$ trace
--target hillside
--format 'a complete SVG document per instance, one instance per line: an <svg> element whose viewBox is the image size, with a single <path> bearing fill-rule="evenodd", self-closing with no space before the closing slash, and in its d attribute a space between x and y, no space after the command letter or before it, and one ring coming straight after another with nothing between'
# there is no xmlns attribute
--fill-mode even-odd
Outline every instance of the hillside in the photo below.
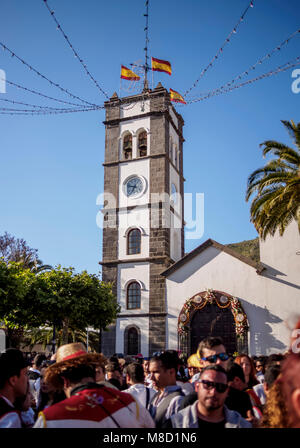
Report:
<svg viewBox="0 0 300 448"><path fill-rule="evenodd" d="M228 244L225 246L227 247L234 250L240 254L252 259L253 260L257 262L261 261L260 260L259 245L259 239L258 237L252 240L246 240L238 243L234 243Z"/></svg>

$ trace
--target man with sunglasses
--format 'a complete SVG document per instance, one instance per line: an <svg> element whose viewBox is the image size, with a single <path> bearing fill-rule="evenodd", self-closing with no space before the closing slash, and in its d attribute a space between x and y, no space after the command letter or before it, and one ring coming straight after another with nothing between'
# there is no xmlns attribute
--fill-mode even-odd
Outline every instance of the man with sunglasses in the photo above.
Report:
<svg viewBox="0 0 300 448"><path fill-rule="evenodd" d="M201 372L200 377L195 386L198 398L196 402L180 411L174 415L164 424L164 428L244 428L251 428L252 424L243 419L238 412L230 410L224 405L228 392L227 374L223 367L217 364L206 366Z"/></svg>
<svg viewBox="0 0 300 448"><path fill-rule="evenodd" d="M229 358L229 356L226 351L223 341L220 337L207 337L201 341L198 346L197 352L197 356L203 367L210 365L215 364L222 366L226 371ZM199 373L194 375L191 381L193 383L198 382L200 375Z"/></svg>

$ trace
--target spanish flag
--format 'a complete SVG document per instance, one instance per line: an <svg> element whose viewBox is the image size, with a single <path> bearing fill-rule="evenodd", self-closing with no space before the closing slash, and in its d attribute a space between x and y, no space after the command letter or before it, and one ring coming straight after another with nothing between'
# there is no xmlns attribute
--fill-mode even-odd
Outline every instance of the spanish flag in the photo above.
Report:
<svg viewBox="0 0 300 448"><path fill-rule="evenodd" d="M177 92L173 90L170 87L170 97L171 101L172 101L180 103L186 104L186 102L185 102L183 97Z"/></svg>
<svg viewBox="0 0 300 448"><path fill-rule="evenodd" d="M133 72L133 71L122 65L121 66L121 78L124 79L133 81L137 81L140 80L140 76L139 76Z"/></svg>
<svg viewBox="0 0 300 448"><path fill-rule="evenodd" d="M158 59L152 57L152 71L157 71L164 72L170 75L171 75L172 71L170 62Z"/></svg>

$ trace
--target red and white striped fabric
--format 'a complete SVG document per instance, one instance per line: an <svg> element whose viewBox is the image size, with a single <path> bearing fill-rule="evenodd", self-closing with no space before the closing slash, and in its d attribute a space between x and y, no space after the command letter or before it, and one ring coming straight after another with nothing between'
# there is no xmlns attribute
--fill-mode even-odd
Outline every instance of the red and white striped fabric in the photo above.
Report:
<svg viewBox="0 0 300 448"><path fill-rule="evenodd" d="M80 428L131 428L156 427L147 410L137 403L135 399L130 395L108 387L94 385L94 387L85 387L74 393L71 397L48 408L41 412L33 428L69 428L73 427Z"/></svg>

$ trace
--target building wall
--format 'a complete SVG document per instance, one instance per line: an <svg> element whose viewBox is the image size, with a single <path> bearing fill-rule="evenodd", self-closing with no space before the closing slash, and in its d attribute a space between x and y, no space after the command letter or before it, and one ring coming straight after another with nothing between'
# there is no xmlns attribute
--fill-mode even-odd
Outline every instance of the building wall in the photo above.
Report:
<svg viewBox="0 0 300 448"><path fill-rule="evenodd" d="M283 280L287 280L293 282L299 281L300 273L300 235L296 221L293 221L287 228L282 237L280 236L278 230L274 237L267 237L265 241L260 240L260 256L261 262L279 272L274 271L274 275Z"/></svg>
<svg viewBox="0 0 300 448"><path fill-rule="evenodd" d="M239 299L247 315L250 327L249 336L249 351L251 355L267 355L278 352L284 352L289 345L290 331L287 327L286 322L293 313L300 313L300 275L297 281L288 281L289 277L287 273L284 281L278 277L270 277L270 267L259 276L253 267L213 247L209 248L188 262L169 276L166 281L168 318L168 348L177 349L177 321L181 308L187 300L197 293L209 288L225 292Z"/></svg>
<svg viewBox="0 0 300 448"><path fill-rule="evenodd" d="M149 317L135 317L133 318L119 318L117 322L116 335L116 353L124 353L124 337L125 329L132 326L139 328L140 335L141 341L140 339L141 353L145 356L149 356Z"/></svg>

